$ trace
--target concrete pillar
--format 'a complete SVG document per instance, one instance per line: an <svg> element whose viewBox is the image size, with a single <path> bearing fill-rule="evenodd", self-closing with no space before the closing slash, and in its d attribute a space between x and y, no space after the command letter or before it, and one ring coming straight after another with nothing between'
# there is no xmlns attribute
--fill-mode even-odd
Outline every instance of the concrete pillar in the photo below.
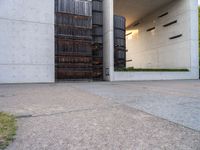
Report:
<svg viewBox="0 0 200 150"><path fill-rule="evenodd" d="M103 53L104 53L103 58L104 68L103 66L104 72L104 80L111 81L113 80L114 68L114 28L113 21L114 15L113 4L113 0L103 0L103 32L104 38L103 42L104 46Z"/></svg>
<svg viewBox="0 0 200 150"><path fill-rule="evenodd" d="M191 50L191 72L194 78L198 79L199 77L199 39L198 35L199 31L198 32L199 28L198 11L198 0L193 0L187 1L185 0L189 8L188 9L190 12L190 30L191 36L190 34L191 42L190 48Z"/></svg>

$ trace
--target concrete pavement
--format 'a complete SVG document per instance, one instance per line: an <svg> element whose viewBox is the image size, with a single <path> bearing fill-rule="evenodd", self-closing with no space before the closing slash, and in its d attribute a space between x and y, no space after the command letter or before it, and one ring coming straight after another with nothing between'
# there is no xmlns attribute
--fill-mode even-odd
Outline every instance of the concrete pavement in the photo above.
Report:
<svg viewBox="0 0 200 150"><path fill-rule="evenodd" d="M153 82L116 82L112 83L104 82L67 83L57 84L7 85L0 85L0 111L5 111L15 114L18 118L18 129L16 139L7 149L10 150L47 150L90 149L113 149L117 150L126 149L163 149L200 150L200 137L198 117L199 113L198 108L199 103L200 81L155 81ZM192 112L187 116L178 114ZM184 108L175 107L180 104ZM192 119L188 119L190 115Z"/></svg>

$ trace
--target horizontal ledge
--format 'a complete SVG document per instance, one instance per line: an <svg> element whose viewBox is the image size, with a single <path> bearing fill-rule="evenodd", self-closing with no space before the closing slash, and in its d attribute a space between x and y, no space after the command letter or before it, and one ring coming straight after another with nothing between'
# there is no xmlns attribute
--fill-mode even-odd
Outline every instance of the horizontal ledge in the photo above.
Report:
<svg viewBox="0 0 200 150"><path fill-rule="evenodd" d="M163 69L165 68L161 69L151 69L143 68L145 69L140 68L136 69L138 68L134 69L135 68L131 69L133 68L126 68L122 69L117 69L114 71L119 72L188 72L191 70L187 69Z"/></svg>

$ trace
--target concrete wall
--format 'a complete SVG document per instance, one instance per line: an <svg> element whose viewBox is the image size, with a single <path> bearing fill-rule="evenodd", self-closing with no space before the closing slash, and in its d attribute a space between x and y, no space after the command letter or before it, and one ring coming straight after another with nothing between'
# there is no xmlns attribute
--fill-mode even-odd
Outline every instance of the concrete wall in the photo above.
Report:
<svg viewBox="0 0 200 150"><path fill-rule="evenodd" d="M23 83L46 82L54 82L55 78L54 77L54 0L0 0L0 83Z"/></svg>
<svg viewBox="0 0 200 150"><path fill-rule="evenodd" d="M191 29L190 18L191 10L189 5L190 1L186 0L173 0L169 5L165 6L159 10L156 11L152 14L144 18L140 21L140 25L132 29L134 30L138 30L138 36L137 34L131 39L127 39L127 49L129 50L127 54L127 58L134 61L127 63L128 68L129 67L133 66L137 68L186 68L190 69L191 65L191 55L190 51L191 51L190 45L191 41L191 32L190 27ZM177 23L174 24L167 27L163 27L163 25L173 21L177 19ZM181 34L184 36L173 40L169 40L169 36L170 37ZM158 16L166 12L170 13L169 14L158 19ZM155 30L148 32L146 30L155 26ZM130 36L127 38L131 38Z"/></svg>
<svg viewBox="0 0 200 150"><path fill-rule="evenodd" d="M198 13L197 5L198 0L174 0L174 2L163 8L154 12L154 13L142 20L143 23L140 28L144 30L153 25L155 25L156 29L155 33L151 33L141 32L141 36L143 40L137 40L143 44L142 48L134 50L135 54L133 60L136 54L139 56L144 57L147 62L144 67L147 67L151 65L163 68L169 67L186 67L190 69L190 72L184 73L138 73L114 72L114 58L113 54L114 50L113 39L113 0L103 0L104 18L104 79L109 81L120 80L171 79L198 79ZM54 0L0 0L0 83L23 83L46 82L55 82L54 71ZM167 28L162 28L161 25L175 19L179 22ZM184 34L181 38L171 41L167 38L180 33ZM169 15L158 20L157 16L165 11L169 11ZM148 42L144 42L144 38Z"/></svg>
<svg viewBox="0 0 200 150"><path fill-rule="evenodd" d="M174 1L160 9L147 16L140 20L140 25L131 29L138 30L138 36L136 33L132 40L127 40L127 50L128 48L127 60L132 59L133 61L127 64L128 68L132 66L136 68L186 68L190 69L190 72L176 72L172 73L168 72L157 72L153 73L145 72L140 73L130 72L115 72L114 75L113 80L146 80L179 79L198 79L199 75L198 68L198 8L198 0L174 0ZM164 28L163 25L175 20L179 21L177 23L170 26ZM176 39L169 40L170 37L181 34L184 36ZM158 18L158 16L166 12L170 13L162 18ZM150 32L146 32L147 28L148 29L152 27L156 27L156 29Z"/></svg>

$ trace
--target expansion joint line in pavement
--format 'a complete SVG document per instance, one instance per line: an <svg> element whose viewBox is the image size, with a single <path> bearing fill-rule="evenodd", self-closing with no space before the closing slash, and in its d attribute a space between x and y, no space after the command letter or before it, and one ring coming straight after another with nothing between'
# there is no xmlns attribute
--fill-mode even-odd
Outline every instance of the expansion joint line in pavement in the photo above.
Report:
<svg viewBox="0 0 200 150"><path fill-rule="evenodd" d="M35 114L30 114L20 115L16 116L17 119L32 118L42 117L53 116L65 114L72 113L87 111L92 111L97 110L97 111L101 110L105 110L114 108L120 105L118 104L116 104L111 106L105 107L93 108L83 109L79 109L68 111L59 112L55 113L43 114L33 115Z"/></svg>

